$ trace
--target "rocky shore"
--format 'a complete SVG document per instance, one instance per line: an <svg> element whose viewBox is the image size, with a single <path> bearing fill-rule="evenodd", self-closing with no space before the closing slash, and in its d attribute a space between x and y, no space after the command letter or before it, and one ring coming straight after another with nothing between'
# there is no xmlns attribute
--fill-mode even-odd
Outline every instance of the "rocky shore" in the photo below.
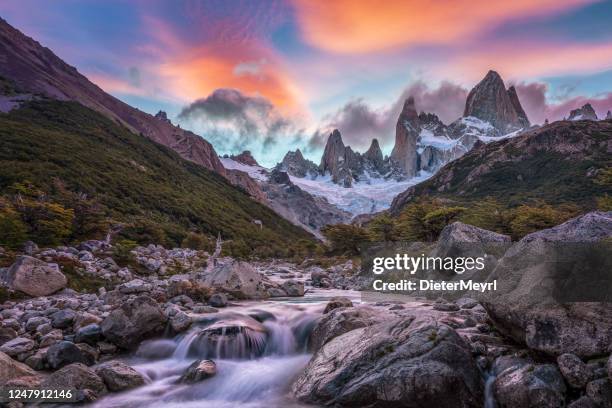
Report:
<svg viewBox="0 0 612 408"><path fill-rule="evenodd" d="M546 282L553 278L538 266L541 242L570 241L595 242L612 237L612 213L595 212L573 219L557 227L532 234L508 247L489 272L499 280L503 292L495 297L466 294L452 298L380 300L347 296L367 282L350 260L324 268L307 261L299 265L279 260L246 262L188 249L167 249L153 245L133 249L127 266L112 258L112 248L103 242L87 242L75 248L38 249L32 244L7 267L0 271L5 287L23 298L3 302L0 313L0 383L9 386L72 388L78 390L78 401L89 402L103 398L104 406L132 406L156 400L152 395L163 394L166 402L179 398L168 389L187 390L194 384L214 384L217 389L235 367L226 361L244 361L293 369L276 381L279 395L290 395L290 401L321 406L372 407L401 406L428 407L608 407L612 406L612 315L609 302L558 304L548 298ZM434 249L438 253L450 253L456 242L507 242L503 237L458 222L446 228ZM67 288L76 273L98 277L107 284L90 293ZM181 358L164 375L140 361L151 361L163 366L166 358ZM239 398L256 399L252 393L227 392ZM180 398L201 398L204 405L211 397L181 394ZM269 310L289 310L291 315L280 314ZM125 398L138 390L138 399ZM267 400L260 406L276 406ZM275 298L288 303L268 302ZM75 269L65 274L68 265Z"/></svg>

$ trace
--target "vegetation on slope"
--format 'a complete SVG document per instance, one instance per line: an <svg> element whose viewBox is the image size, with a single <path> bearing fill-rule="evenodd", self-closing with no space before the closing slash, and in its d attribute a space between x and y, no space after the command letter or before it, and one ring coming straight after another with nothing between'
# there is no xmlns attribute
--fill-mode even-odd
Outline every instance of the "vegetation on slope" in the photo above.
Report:
<svg viewBox="0 0 612 408"><path fill-rule="evenodd" d="M431 242L436 241L444 227L454 222L459 221L485 229L508 235L517 240L530 233L555 226L583 212L578 206L570 204L562 204L556 207L540 202L529 205L525 204L514 208L509 208L493 198L488 197L482 200L466 206L454 206L437 199L422 199L407 205L397 217L391 217L388 213L383 213L374 218L364 227L339 224L326 227L323 232L329 244L330 252L336 254L355 255L359 254L361 247L370 243L402 241L421 242Z"/></svg>
<svg viewBox="0 0 612 408"><path fill-rule="evenodd" d="M123 225L118 238L177 247L180 243L204 245L220 233L234 255L287 256L312 245L312 237L226 182L222 177L182 158L172 150L131 132L94 111L73 102L35 101L0 117L0 228L4 233L0 238L0 246L15 247L30 239L41 245L53 245L103 237L112 225ZM253 224L253 220L262 220L263 227Z"/></svg>

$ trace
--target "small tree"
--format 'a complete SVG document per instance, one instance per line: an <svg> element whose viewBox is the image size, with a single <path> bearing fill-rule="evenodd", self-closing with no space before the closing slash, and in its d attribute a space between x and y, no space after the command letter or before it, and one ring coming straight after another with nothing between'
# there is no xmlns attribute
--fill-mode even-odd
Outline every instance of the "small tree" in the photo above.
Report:
<svg viewBox="0 0 612 408"><path fill-rule="evenodd" d="M27 231L27 227L23 222L18 214L8 201L5 200L0 197L0 246L2 246L14 249L20 247L28 238Z"/></svg>
<svg viewBox="0 0 612 408"><path fill-rule="evenodd" d="M408 205L398 218L396 229L396 235L400 240L413 241L421 241L428 242L436 240L443 228L447 225L453 222L465 211L465 207L450 207L444 206L437 200L424 200Z"/></svg>
<svg viewBox="0 0 612 408"><path fill-rule="evenodd" d="M390 241L394 241L396 239L395 230L395 223L394 219L385 213L378 216L369 222L367 226L367 231L369 235L370 240L375 242L380 241L386 242Z"/></svg>
<svg viewBox="0 0 612 408"><path fill-rule="evenodd" d="M337 224L335 225L328 225L321 230L329 245L331 253L334 253L346 255L357 255L360 251L360 246L369 241L369 233L363 228L355 225L341 224Z"/></svg>
<svg viewBox="0 0 612 408"><path fill-rule="evenodd" d="M514 216L510 224L512 235L514 239L519 239L530 233L555 226L573 217L578 213L578 209L572 205L562 205L556 208L544 203L539 203L534 206L523 205L514 210Z"/></svg>
<svg viewBox="0 0 612 408"><path fill-rule="evenodd" d="M595 181L596 184L600 185L605 187L612 188L612 168L606 168L599 171ZM606 193L604 196L597 198L597 206L599 210L606 211L612 211L612 196Z"/></svg>
<svg viewBox="0 0 612 408"><path fill-rule="evenodd" d="M490 197L488 197L476 203L467 208L461 215L460 220L465 223L471 225L488 230L504 234L510 234L510 223L512 214L495 199Z"/></svg>
<svg viewBox="0 0 612 408"><path fill-rule="evenodd" d="M463 207L442 207L429 212L425 215L424 222L426 226L425 236L427 241L432 241L436 240L444 228L456 220L466 209Z"/></svg>
<svg viewBox="0 0 612 408"><path fill-rule="evenodd" d="M212 251L215 247L213 240L209 237L203 234L194 232L189 232L183 240L181 244L182 248L188 248L198 250Z"/></svg>

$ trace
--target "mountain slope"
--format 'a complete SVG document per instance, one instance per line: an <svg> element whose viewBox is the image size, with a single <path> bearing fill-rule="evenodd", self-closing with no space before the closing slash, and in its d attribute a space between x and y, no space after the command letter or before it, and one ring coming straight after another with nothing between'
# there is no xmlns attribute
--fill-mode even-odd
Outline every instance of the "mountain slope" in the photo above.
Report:
<svg viewBox="0 0 612 408"><path fill-rule="evenodd" d="M48 49L11 26L0 17L0 75L11 80L22 90L31 94L38 94L59 100L74 100L121 123L136 133L140 133L147 137L176 151L182 156L224 176L225 171L212 145L202 138L188 131L179 128L132 107L105 92L86 78L73 67L67 64Z"/></svg>
<svg viewBox="0 0 612 408"><path fill-rule="evenodd" d="M525 133L514 138L509 138L487 144L479 143L468 153L443 167L437 174L428 180L410 188L395 198L390 209L391 214L398 214L407 203L425 196L444 198L460 202L470 202L490 196L509 206L522 204L531 199L540 199L552 204L567 202L594 207L594 198L607 192L604 187L593 182L597 171L612 165L612 121L560 121Z"/></svg>
<svg viewBox="0 0 612 408"><path fill-rule="evenodd" d="M7 114L0 114L0 190L6 193L9 186L28 180L48 194L53 195L53 178L60 179L71 191L84 193L100 202L109 216L116 220L134 224L143 220L161 227L171 243L178 244L187 231L203 232L213 236L220 232L224 238L241 240L251 248L264 248L274 251L285 250L301 239L312 239L309 234L280 217L270 209L254 201L245 193L233 187L223 177L181 157L173 151L159 144L135 134L98 113L75 102L41 100L32 102ZM263 227L254 224L253 220L262 220Z"/></svg>

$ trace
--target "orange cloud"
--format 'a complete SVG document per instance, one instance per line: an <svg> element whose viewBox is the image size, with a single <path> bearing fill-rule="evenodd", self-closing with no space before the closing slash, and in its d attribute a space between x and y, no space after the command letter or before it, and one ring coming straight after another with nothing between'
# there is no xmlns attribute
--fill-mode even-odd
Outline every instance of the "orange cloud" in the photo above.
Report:
<svg viewBox="0 0 612 408"><path fill-rule="evenodd" d="M529 41L525 43L500 44L482 47L474 52L463 52L456 58L448 58L445 63L432 68L438 75L447 76L451 75L468 80L478 79L489 69L496 69L506 79L517 79L574 74L584 74L600 72L605 70L612 69L612 43L587 44L569 43L535 42Z"/></svg>
<svg viewBox="0 0 612 408"><path fill-rule="evenodd" d="M231 39L210 41L204 45L189 43L180 39L169 26L158 20L148 19L148 23L156 41L149 45L141 46L141 50L146 52L153 57L153 70L173 96L185 102L190 102L207 96L218 88L231 88L240 90L243 94L262 96L268 99L277 107L287 112L295 112L300 110L303 98L298 86L293 82L272 50L254 39L236 41Z"/></svg>
<svg viewBox="0 0 612 408"><path fill-rule="evenodd" d="M298 22L305 40L315 47L338 53L361 53L387 49L408 45L435 44L450 44L470 38L508 20L545 15L592 3L597 0L522 0L500 1L478 0L390 0L381 2L380 0L294 0Z"/></svg>

